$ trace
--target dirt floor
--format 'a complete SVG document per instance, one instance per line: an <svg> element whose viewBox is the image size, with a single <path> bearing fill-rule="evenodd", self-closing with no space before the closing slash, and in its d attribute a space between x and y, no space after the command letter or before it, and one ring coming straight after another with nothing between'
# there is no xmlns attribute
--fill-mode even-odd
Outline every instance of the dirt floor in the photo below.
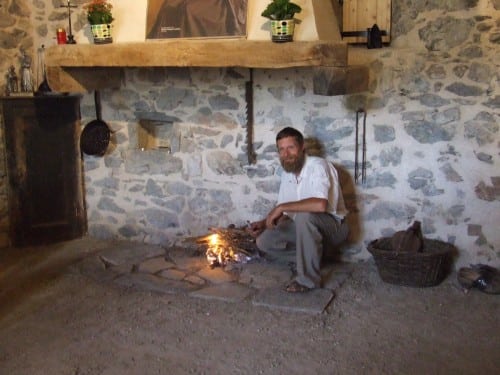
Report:
<svg viewBox="0 0 500 375"><path fill-rule="evenodd" d="M68 270L70 265L90 254L88 248L77 247L69 251L63 247L0 250L0 374L67 374L71 375L178 374L498 374L500 370L500 297L475 291L465 294L457 286L455 274L451 274L440 286L420 289L401 287L382 283L372 261L358 264L353 274L337 292L333 301L322 314L293 313L256 306L249 302L231 303L194 298L184 295L173 295L136 291L92 280ZM91 252L100 250L97 244Z"/></svg>

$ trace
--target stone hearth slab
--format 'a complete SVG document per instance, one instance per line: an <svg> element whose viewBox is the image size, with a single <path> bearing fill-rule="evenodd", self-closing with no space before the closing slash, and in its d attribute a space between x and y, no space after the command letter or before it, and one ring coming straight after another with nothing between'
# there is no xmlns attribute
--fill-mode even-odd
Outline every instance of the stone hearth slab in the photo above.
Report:
<svg viewBox="0 0 500 375"><path fill-rule="evenodd" d="M293 274L291 269L288 265L263 262L257 262L255 263L249 263L242 266L239 278L239 282L253 287L259 289L263 289L279 285L284 285L292 278Z"/></svg>
<svg viewBox="0 0 500 375"><path fill-rule="evenodd" d="M198 271L197 275L213 284L218 284L231 282L235 280L234 276L226 272L221 268L215 267L217 268L210 268L209 266L205 266L204 268Z"/></svg>
<svg viewBox="0 0 500 375"><path fill-rule="evenodd" d="M280 285L280 288L269 288L259 291L253 298L252 303L257 306L264 306L270 308L294 312L298 312L316 314L322 313L334 297L334 293L327 289L316 289L303 293L286 293Z"/></svg>
<svg viewBox="0 0 500 375"><path fill-rule="evenodd" d="M167 257L180 269L187 271L196 271L207 266L208 266L208 262L205 257L199 256L190 256L187 251L183 253L182 249L177 249L173 250L169 250L167 253Z"/></svg>
<svg viewBox="0 0 500 375"><path fill-rule="evenodd" d="M148 259L139 264L138 269L139 272L149 273L154 274L160 271L168 269L175 267L175 264L166 260L163 256L159 257L156 257Z"/></svg>
<svg viewBox="0 0 500 375"><path fill-rule="evenodd" d="M157 275L159 276L166 279L173 280L177 280L179 281L184 279L187 275L184 271L182 271L175 269L167 269L162 271Z"/></svg>
<svg viewBox="0 0 500 375"><path fill-rule="evenodd" d="M114 266L125 264L138 264L144 261L145 259L165 255L165 250L160 247L148 245L127 244L123 244L106 249L101 251L99 254L102 260L107 263Z"/></svg>
<svg viewBox="0 0 500 375"><path fill-rule="evenodd" d="M207 281L200 277L196 275L188 275L190 276L186 276L184 280L193 284L196 285L202 286L207 284Z"/></svg>
<svg viewBox="0 0 500 375"><path fill-rule="evenodd" d="M153 275L141 273L132 273L119 276L114 281L116 284L137 290L147 290L167 294L181 294L190 292L198 288L198 286L187 282L175 280L169 280Z"/></svg>
<svg viewBox="0 0 500 375"><path fill-rule="evenodd" d="M247 287L240 284L234 283L226 283L205 288L194 291L189 294L190 296L199 298L219 300L227 302L238 302L242 301L250 296L254 291L253 289Z"/></svg>

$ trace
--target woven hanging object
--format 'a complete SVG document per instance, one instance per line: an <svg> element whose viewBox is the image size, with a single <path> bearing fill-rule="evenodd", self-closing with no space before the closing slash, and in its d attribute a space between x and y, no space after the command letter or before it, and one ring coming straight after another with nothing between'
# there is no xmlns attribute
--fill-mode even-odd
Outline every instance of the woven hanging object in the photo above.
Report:
<svg viewBox="0 0 500 375"><path fill-rule="evenodd" d="M100 120L94 120L87 124L82 132L80 139L80 147L82 152L88 155L97 156L102 156L105 154L110 142L110 129L104 121Z"/></svg>

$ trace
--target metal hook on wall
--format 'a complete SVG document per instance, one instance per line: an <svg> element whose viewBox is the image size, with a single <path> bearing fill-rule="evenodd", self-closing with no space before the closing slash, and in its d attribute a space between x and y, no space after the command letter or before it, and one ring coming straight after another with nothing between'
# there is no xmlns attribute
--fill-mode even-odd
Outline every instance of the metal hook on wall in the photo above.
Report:
<svg viewBox="0 0 500 375"><path fill-rule="evenodd" d="M366 124L366 117L367 115L364 109L361 108L356 111L355 137L355 154L354 177L355 183L359 183L359 177L361 177L361 183L364 184L366 180ZM359 118L361 113L363 116L363 120L361 140L361 171L360 173L359 158Z"/></svg>

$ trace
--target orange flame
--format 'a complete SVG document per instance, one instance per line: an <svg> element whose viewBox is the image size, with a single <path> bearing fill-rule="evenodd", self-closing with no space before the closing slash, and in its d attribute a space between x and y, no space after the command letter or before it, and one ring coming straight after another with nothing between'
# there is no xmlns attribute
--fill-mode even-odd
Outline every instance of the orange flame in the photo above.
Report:
<svg viewBox="0 0 500 375"><path fill-rule="evenodd" d="M206 256L209 263L212 267L219 266L224 266L230 261L235 259L235 257L233 249L225 243L225 241L219 239L219 235L215 233L210 236L209 241L209 245L206 252Z"/></svg>

